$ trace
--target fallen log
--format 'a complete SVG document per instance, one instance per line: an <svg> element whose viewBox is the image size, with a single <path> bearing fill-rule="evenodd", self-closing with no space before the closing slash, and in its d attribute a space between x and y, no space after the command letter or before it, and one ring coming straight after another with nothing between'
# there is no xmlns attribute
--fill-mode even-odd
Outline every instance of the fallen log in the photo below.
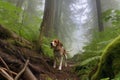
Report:
<svg viewBox="0 0 120 80"><path fill-rule="evenodd" d="M25 71L23 75L24 80L37 80L37 79L28 67L25 69Z"/></svg>

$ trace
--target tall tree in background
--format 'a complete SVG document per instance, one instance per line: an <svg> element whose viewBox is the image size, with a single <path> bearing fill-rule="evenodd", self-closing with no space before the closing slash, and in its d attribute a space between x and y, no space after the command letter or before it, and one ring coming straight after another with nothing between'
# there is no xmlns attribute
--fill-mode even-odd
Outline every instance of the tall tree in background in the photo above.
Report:
<svg viewBox="0 0 120 80"><path fill-rule="evenodd" d="M44 14L42 23L40 27L41 28L41 32L45 35L44 36L48 37L52 37L53 35L54 30L53 29L54 25L55 13L55 1L57 0L45 0L45 3Z"/></svg>
<svg viewBox="0 0 120 80"><path fill-rule="evenodd" d="M25 0L18 0L16 4L16 6L21 8L24 1Z"/></svg>
<svg viewBox="0 0 120 80"><path fill-rule="evenodd" d="M72 19L72 15L73 15L71 10L71 6L69 6L77 0L68 0L70 1L64 0L60 0L59 2L57 1L59 5L58 7L59 11L57 9L56 11L56 15L57 13L60 14L56 16L58 17L56 21L57 21L55 28L56 26L56 33L59 38L65 43L67 43L69 39L71 42L71 35L72 37L71 33L73 33L76 27L75 28L75 24L73 20Z"/></svg>
<svg viewBox="0 0 120 80"><path fill-rule="evenodd" d="M54 21L55 17L55 5L56 1L55 3L56 0L45 0L45 4L44 11L43 20L40 26L40 32L39 39L39 43L40 47L39 45L40 48L42 44L42 40L43 36L48 37L52 37L54 32L53 27L54 29L54 23L55 19Z"/></svg>
<svg viewBox="0 0 120 80"><path fill-rule="evenodd" d="M68 1L60 0L55 0L49 1L51 0L46 0L45 2L45 6L43 20L41 26L41 32L43 32L44 36L48 37L52 37L54 33L55 34L57 35L55 36L59 36L61 38L65 38L64 35L64 34L68 34L69 33L69 29L74 30L69 26L72 26L73 20L72 22L71 17L70 4L75 1L70 0L68 3ZM69 34L68 36L70 36Z"/></svg>
<svg viewBox="0 0 120 80"><path fill-rule="evenodd" d="M56 34L57 35L58 35L59 29L58 27L60 24L61 13L63 0L57 0L55 4L56 4L55 8L56 6L55 11L55 18L54 27L54 31Z"/></svg>
<svg viewBox="0 0 120 80"><path fill-rule="evenodd" d="M103 23L101 18L102 14L101 7L101 1L100 0L96 0L96 4L98 17L98 24L99 30L100 32L104 30Z"/></svg>

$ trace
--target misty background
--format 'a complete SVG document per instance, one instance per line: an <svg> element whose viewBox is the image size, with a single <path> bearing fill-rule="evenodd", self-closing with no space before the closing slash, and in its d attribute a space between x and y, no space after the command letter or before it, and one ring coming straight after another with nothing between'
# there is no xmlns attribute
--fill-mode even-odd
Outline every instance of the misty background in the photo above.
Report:
<svg viewBox="0 0 120 80"><path fill-rule="evenodd" d="M58 23L54 24L57 26L55 26L57 30L57 36L62 42L67 50L67 51L72 50L69 52L71 56L78 53L82 53L84 50L83 48L91 41L94 29L99 29L98 26L99 26L98 23L99 23L98 18L99 18L98 15L96 3L96 0L65 0L61 1L57 1L59 2L57 3L62 2L62 7L60 15L60 19L59 19ZM35 38L38 37L39 31L43 16L45 4L45 0L9 0L4 0L11 3L18 7L22 8L23 11L20 12L20 16L21 16L19 19L19 23L25 26L26 26L27 29L29 25L30 26L34 28L33 29L29 31L33 31L35 33L30 34L28 30L28 32L26 32L27 36L26 38L30 38L31 41L32 39L32 37L31 37L33 34L36 35ZM120 5L120 1L118 0L102 0L100 1L101 7L101 12L103 12L109 9L119 9ZM23 27L18 27L21 31L19 31L19 33L23 31L22 30ZM109 25L109 23L104 23L104 26ZM28 15L25 14L27 13ZM60 3L59 5L61 5ZM57 4L56 6L58 6ZM38 18L35 18L36 17Z"/></svg>

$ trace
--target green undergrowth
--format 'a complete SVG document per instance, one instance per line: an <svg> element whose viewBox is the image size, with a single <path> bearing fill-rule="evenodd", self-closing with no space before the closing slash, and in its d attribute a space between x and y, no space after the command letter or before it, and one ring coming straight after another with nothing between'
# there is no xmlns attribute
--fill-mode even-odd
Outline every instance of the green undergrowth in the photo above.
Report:
<svg viewBox="0 0 120 80"><path fill-rule="evenodd" d="M89 43L85 43L88 44L83 48L84 52L80 52L80 54L78 54L73 57L73 61L77 62L77 64L76 68L75 68L78 75L79 76L84 79L85 77L83 76L87 76L88 79L90 75L91 76L92 73L93 75L95 68L96 68L99 61L99 60L98 56L102 56L101 55L108 44L112 42L115 37L116 39L117 35L118 37L120 33L120 29L119 26L115 25L117 26L109 27L105 27L103 32L98 32L96 29L92 31L94 32L92 33L93 35ZM84 63L84 65L80 65L82 64Z"/></svg>
<svg viewBox="0 0 120 80"><path fill-rule="evenodd" d="M40 25L42 18L39 17L33 14L29 15L29 13L25 12L23 14L23 10L20 8L19 8L12 4L4 1L5 0L0 0L0 24L3 25L8 28L12 31L16 33L21 36L30 41L36 41L38 38L39 33Z"/></svg>
<svg viewBox="0 0 120 80"><path fill-rule="evenodd" d="M86 58L92 57L97 55L101 55L102 52L105 48L112 40L118 36L119 36L120 32L120 10L117 10L110 9L106 10L104 13L103 11L102 18L102 19L105 24L109 24L106 26L104 26L104 31L100 32L97 31L99 30L95 28L91 33L92 35L92 37L89 43L85 43L88 44L83 48L84 50L83 55L84 55L83 59L84 58L83 60L88 59Z"/></svg>
<svg viewBox="0 0 120 80"><path fill-rule="evenodd" d="M42 45L42 49L44 53L45 56L48 56L52 58L53 56L53 50L51 48L50 43L52 40L53 39L49 38L44 37L43 40L44 45L43 43Z"/></svg>
<svg viewBox="0 0 120 80"><path fill-rule="evenodd" d="M100 57L101 56L93 56L95 57L91 57L89 58L84 60L77 63L74 68L74 71L78 73L76 74L83 80L88 80L90 75L91 75L91 70L93 70L93 66L94 68L99 61Z"/></svg>
<svg viewBox="0 0 120 80"><path fill-rule="evenodd" d="M110 42L104 50L101 57L100 61L98 65L98 68L92 78L92 80L98 80L102 78L106 78L107 77L111 79L115 78L115 74L116 76L120 71L120 67L119 69L120 63L120 59L119 61L120 57L120 53L119 55L120 49L120 36L118 36L118 37L114 39L111 43Z"/></svg>
<svg viewBox="0 0 120 80"><path fill-rule="evenodd" d="M120 32L120 30L119 26L115 26L117 27L106 27L104 31L105 32L100 32L94 31L93 37L88 45L84 47L84 51L83 54L77 54L74 58L73 60L79 63L76 64L78 64L75 69L78 69L75 71L79 74L77 75L84 79L85 77L83 76L87 76L87 78L91 77L92 73L93 75L95 70L96 72L96 68L99 61L99 57L97 56L101 56L101 55L108 44L112 42L114 39L115 38L118 36L119 36ZM116 70L118 70L120 69L116 66L117 67L115 67L115 64L114 65L115 69L116 68ZM116 58L116 61L120 61L119 60L119 59L117 60ZM120 62L117 62L117 65L116 63L117 66L118 64ZM82 64L84 63L84 65L80 65ZM116 78L114 79L116 80Z"/></svg>
<svg viewBox="0 0 120 80"><path fill-rule="evenodd" d="M40 30L40 26L42 19L40 16L37 16L33 14L28 13L24 11L20 8L16 7L15 5L4 1L5 0L0 0L0 24L12 31L18 35L28 40L28 41L36 43L38 41L38 37L40 33L39 30ZM53 57L53 52L51 48L50 49L50 45L51 39L47 38L44 37L42 43L43 41L42 47L45 56ZM20 41L15 41L14 44L21 46L25 46L25 44L18 42ZM26 46L30 48L32 47ZM40 13L42 13L41 11Z"/></svg>

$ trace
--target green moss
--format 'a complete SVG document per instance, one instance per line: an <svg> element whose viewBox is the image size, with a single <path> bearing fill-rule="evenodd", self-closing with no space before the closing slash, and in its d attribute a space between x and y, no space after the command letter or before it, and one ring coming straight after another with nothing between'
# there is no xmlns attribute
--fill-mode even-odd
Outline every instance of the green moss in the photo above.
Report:
<svg viewBox="0 0 120 80"><path fill-rule="evenodd" d="M114 78L116 74L120 71L120 68L116 66L120 66L120 59L119 61L120 57L120 53L119 55L120 51L120 36L118 36L118 37L114 39L111 43L110 42L104 50L99 63L98 66L98 68L94 75L93 75L91 80L100 80L100 79L109 77L110 79Z"/></svg>
<svg viewBox="0 0 120 80"><path fill-rule="evenodd" d="M53 50L49 48L51 47L48 45L44 44L43 43L42 48L44 52L44 55L51 57L53 57Z"/></svg>

